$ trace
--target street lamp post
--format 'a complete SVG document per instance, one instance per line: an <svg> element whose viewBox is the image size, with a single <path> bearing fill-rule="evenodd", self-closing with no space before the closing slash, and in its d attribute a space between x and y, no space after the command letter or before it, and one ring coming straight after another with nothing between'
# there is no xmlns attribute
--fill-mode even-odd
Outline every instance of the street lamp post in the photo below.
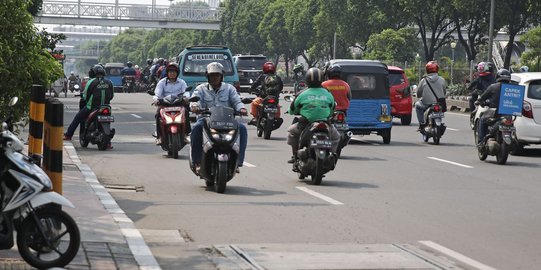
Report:
<svg viewBox="0 0 541 270"><path fill-rule="evenodd" d="M451 80L451 85L453 85L453 79L454 61L455 57L454 59L454 54L457 43L454 41L453 40L450 44L452 51L451 69L451 76L450 74Z"/></svg>
<svg viewBox="0 0 541 270"><path fill-rule="evenodd" d="M415 57L415 59L419 62L418 75L419 73L418 80L419 82L421 79L421 62L419 53L417 53Z"/></svg>

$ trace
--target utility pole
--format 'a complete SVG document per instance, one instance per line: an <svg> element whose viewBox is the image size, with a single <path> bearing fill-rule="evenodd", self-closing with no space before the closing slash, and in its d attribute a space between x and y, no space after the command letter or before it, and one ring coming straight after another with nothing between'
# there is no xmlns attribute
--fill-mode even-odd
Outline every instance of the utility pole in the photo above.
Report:
<svg viewBox="0 0 541 270"><path fill-rule="evenodd" d="M490 15L489 32L489 36L488 53L488 57L487 61L492 62L494 62L492 60L493 40L494 20L494 14L495 4L495 0L491 0L490 7Z"/></svg>

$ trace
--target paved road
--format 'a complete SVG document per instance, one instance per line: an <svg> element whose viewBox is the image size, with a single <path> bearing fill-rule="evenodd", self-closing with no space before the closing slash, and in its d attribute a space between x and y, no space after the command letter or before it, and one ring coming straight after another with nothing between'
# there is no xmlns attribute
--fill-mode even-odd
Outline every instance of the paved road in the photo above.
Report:
<svg viewBox="0 0 541 270"><path fill-rule="evenodd" d="M80 158L91 167L102 183L142 187L143 192L110 190L117 202L139 229L163 269L216 269L217 264L226 269L227 263L220 258L218 251L247 255L265 267L273 263L273 255L284 258L292 254L292 261L313 262L335 250L342 250L340 261L349 260L344 254L368 244L381 247L373 252L408 246L413 250L430 250L430 254L440 254L452 264L510 269L535 269L541 262L541 234L538 229L541 224L541 186L539 182L541 148L528 149L524 156L511 156L506 166L497 165L493 156L486 162L478 161L467 116L459 113L446 113L447 131L440 145L425 144L415 130L416 123L402 127L396 119L390 145L383 145L381 137L374 135L356 138L344 151L335 171L328 173L321 186L312 186L304 181L299 181L286 161L291 155L285 140L287 125L292 117L285 114L285 126L274 132L270 141L256 137L254 128L250 127L246 164L239 174L229 182L225 195L206 190L203 182L188 169L187 148L183 149L178 160L167 158L150 135L154 129L154 108L150 107L150 96L143 94L117 94L113 103L117 134L113 140L114 150L100 153L95 145L83 150L74 140ZM74 116L77 99L63 99L67 105L65 114L66 124Z"/></svg>

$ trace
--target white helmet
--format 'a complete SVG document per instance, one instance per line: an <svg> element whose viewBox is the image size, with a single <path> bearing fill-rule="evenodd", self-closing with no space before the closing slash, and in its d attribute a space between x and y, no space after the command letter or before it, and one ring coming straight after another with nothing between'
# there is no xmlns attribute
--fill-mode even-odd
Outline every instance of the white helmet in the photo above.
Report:
<svg viewBox="0 0 541 270"><path fill-rule="evenodd" d="M215 73L219 73L223 75L224 71L224 69L223 65L217 62L212 62L208 64L206 70L206 74Z"/></svg>
<svg viewBox="0 0 541 270"><path fill-rule="evenodd" d="M521 68L520 66L520 71L523 72L528 72L529 70L528 66L522 66Z"/></svg>

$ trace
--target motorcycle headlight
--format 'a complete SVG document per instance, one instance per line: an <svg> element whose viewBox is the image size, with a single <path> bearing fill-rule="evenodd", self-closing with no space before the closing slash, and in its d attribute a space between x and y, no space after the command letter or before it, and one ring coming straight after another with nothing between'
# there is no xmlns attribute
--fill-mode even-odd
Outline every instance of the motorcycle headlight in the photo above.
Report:
<svg viewBox="0 0 541 270"><path fill-rule="evenodd" d="M218 141L224 141L229 142L233 140L236 130L231 130L226 133L222 133L215 129L211 129L211 136L213 140Z"/></svg>
<svg viewBox="0 0 541 270"><path fill-rule="evenodd" d="M221 140L221 135L216 129L212 129L210 130L211 132L211 136L213 140L217 141Z"/></svg>
<svg viewBox="0 0 541 270"><path fill-rule="evenodd" d="M230 131L226 134L224 134L224 140L228 141L232 141L234 137L235 133L235 130L232 130Z"/></svg>

